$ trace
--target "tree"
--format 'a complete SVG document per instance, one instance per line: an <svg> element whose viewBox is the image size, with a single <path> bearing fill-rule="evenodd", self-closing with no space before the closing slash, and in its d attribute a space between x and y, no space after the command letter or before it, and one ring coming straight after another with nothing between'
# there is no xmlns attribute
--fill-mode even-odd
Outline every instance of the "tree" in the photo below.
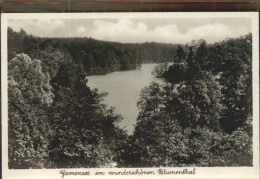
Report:
<svg viewBox="0 0 260 179"><path fill-rule="evenodd" d="M195 56L196 54L194 52L193 46L189 46L189 52L187 56L186 63L187 64L186 71L186 80L199 79L202 74L201 66L200 65L196 59Z"/></svg>
<svg viewBox="0 0 260 179"><path fill-rule="evenodd" d="M162 78L167 70L168 70L168 63L166 62L162 63L161 63L155 66L152 72L151 72L154 77L158 78Z"/></svg>
<svg viewBox="0 0 260 179"><path fill-rule="evenodd" d="M138 105L140 113L139 113L134 134L135 139L134 144L138 146L132 148L136 149L130 155L137 158L132 165L137 163L143 167L157 167L162 166L166 167L181 166L193 166L191 165L207 166L210 154L207 150L211 145L213 140L217 140L219 135L215 135L220 131L219 124L219 119L221 115L221 107L218 102L220 99L220 89L218 84L209 74L205 74L205 78L194 80L191 82L183 81L178 87L169 83L161 86L159 84L153 83L148 87L142 90Z"/></svg>
<svg viewBox="0 0 260 179"><path fill-rule="evenodd" d="M249 117L247 120L247 124L241 128L239 128L230 134L222 133L222 134L214 144L210 147L211 159L209 163L210 166L253 166L253 158L252 137L252 133L248 131L252 131L251 120Z"/></svg>
<svg viewBox="0 0 260 179"><path fill-rule="evenodd" d="M186 70L184 65L182 64L174 64L170 66L169 66L168 70L163 73L163 76L165 79L167 81L174 84L177 84L186 79Z"/></svg>
<svg viewBox="0 0 260 179"><path fill-rule="evenodd" d="M64 52L60 50L55 49L53 46L49 46L41 50L36 50L31 52L33 57L37 58L37 59L41 60L42 65L42 69L44 73L49 74L51 80L52 79L57 75L60 66L65 65L68 61L72 60L69 54Z"/></svg>
<svg viewBox="0 0 260 179"><path fill-rule="evenodd" d="M219 120L222 115L222 107L220 103L221 95L221 88L219 84L213 76L210 73L206 72L200 77L201 78L189 80L182 82L178 88L178 94L179 92L178 100L176 105L183 106L183 110L179 115L180 118L179 121L182 126L189 126L194 127L198 126L203 127L205 126L215 131L219 130ZM182 118L183 114L186 118Z"/></svg>
<svg viewBox="0 0 260 179"><path fill-rule="evenodd" d="M219 121L222 116L222 107L220 103L221 95L221 87L218 82L216 77L207 72L201 70L200 65L196 59L196 55L193 50L194 46L189 46L189 52L187 56L183 71L188 70L177 75L181 69L181 64L171 66L165 74L166 80L171 82L162 86L152 83L149 87L142 90L138 105L140 112L137 120L137 124L135 129L134 136L138 142L139 154L135 151L135 156L139 156L137 163L141 163L141 166L149 167L170 166L193 166L191 165L207 166L211 154L208 150L214 140L220 140L221 136L221 131ZM179 71L175 71L179 66ZM203 141L204 145L200 146Z"/></svg>
<svg viewBox="0 0 260 179"><path fill-rule="evenodd" d="M158 125L161 123L157 123L157 118L156 118L160 110L161 101L163 96L161 92L159 84L155 83L153 83L148 87L144 88L141 93L139 102L138 103L138 107L140 111L139 115L138 116L136 125L134 133L134 136L138 146L138 150L137 156L139 157L135 163L137 163L141 164L141 167L145 167L154 166L152 157L154 153L150 153L148 148L154 146L152 145L158 146L158 137L160 128ZM158 159L158 157L155 158Z"/></svg>
<svg viewBox="0 0 260 179"><path fill-rule="evenodd" d="M174 59L175 63L177 63L178 64L183 62L185 59L185 52L182 46L178 45L175 58L174 57L175 61Z"/></svg>
<svg viewBox="0 0 260 179"><path fill-rule="evenodd" d="M197 60L200 65L202 70L206 70L206 69L208 62L207 63L208 55L208 49L207 44L205 40L201 41L199 46L197 50L195 59Z"/></svg>
<svg viewBox="0 0 260 179"><path fill-rule="evenodd" d="M222 101L224 108L224 114L221 120L221 125L225 130L226 132L231 133L238 128L243 126L247 118L248 117L252 116L252 76L251 72L252 66L252 38L250 34L246 36L236 39L229 39L223 43L223 49L225 49L223 59L224 63L228 68L223 71L220 78L220 84L223 86L222 91L223 96Z"/></svg>
<svg viewBox="0 0 260 179"><path fill-rule="evenodd" d="M106 109L106 106L100 103L104 95L105 94L98 94L96 90L91 90L85 83L83 69L72 63L65 66L61 66L57 75L52 81L55 92L55 98L50 113L50 117L53 122L53 127L55 132L49 146L51 160L54 162L54 167L62 168L73 167L77 168L82 167L107 167L112 166L113 163L121 161L117 156L121 154L119 147L109 145L112 144L117 144L124 140L125 135L123 131L118 128L117 124L123 117L114 114L114 109Z"/></svg>
<svg viewBox="0 0 260 179"><path fill-rule="evenodd" d="M51 135L52 131L49 121L46 115L46 108L51 105L53 98L52 88L49 83L49 77L45 74L42 71L41 61L35 59L33 60L27 55L23 54L19 54L8 63L8 105L9 109L8 114L9 119L8 124L9 165L10 168L42 168L50 165L48 158L48 151L47 147L49 142L49 136Z"/></svg>

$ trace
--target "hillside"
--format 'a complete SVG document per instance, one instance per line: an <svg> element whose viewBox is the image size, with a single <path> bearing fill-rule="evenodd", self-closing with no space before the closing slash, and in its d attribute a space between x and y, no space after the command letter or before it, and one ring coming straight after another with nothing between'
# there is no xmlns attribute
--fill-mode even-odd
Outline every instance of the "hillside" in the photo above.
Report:
<svg viewBox="0 0 260 179"><path fill-rule="evenodd" d="M176 52L177 46L176 44L167 44L151 42L134 44L130 43L126 44L114 42L101 41L90 38L40 38L29 35L24 31L16 32L9 28L8 29L8 50L9 48L8 59L11 59L21 52L27 54L33 58L39 58L39 51L52 52L60 52L67 53L77 64L81 64L85 73L106 73L116 71L136 69L135 68L143 63L150 63L168 61L173 61Z"/></svg>

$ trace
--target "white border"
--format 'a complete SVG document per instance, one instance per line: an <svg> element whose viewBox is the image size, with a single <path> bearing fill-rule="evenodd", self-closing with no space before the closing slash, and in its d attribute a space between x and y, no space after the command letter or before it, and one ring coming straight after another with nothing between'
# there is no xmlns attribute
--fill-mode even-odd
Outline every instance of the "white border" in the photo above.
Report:
<svg viewBox="0 0 260 179"><path fill-rule="evenodd" d="M147 18L151 19L156 18L212 18L216 17L221 18L231 17L252 18L253 50L253 63L252 61L253 69L253 152L254 156L253 161L253 167L196 167L196 175L145 175L135 176L135 178L204 178L259 178L259 19L258 21L259 16L258 12L181 12L176 13L71 13L35 13L17 14L19 13L1 14L1 21L2 25L1 34L1 43L2 47L1 60L1 71L2 105L2 170L3 178L16 178L38 179L45 178L62 178L59 173L62 169L34 169L26 170L22 169L16 170L8 170L8 144L7 133L8 131L7 124L8 119L7 88L7 23L8 19L73 19L86 18L90 19L97 18L132 18L136 19L141 18ZM99 169L64 169L67 171L91 171L92 174L96 171L101 171L105 172L110 171L123 171L123 168L115 168L111 169L107 168ZM76 176L80 178L105 178L131 178L134 176L112 176L106 175L102 177L92 175L90 176ZM159 168L143 168L144 171L151 170L157 171ZM166 168L169 170L179 170L184 168ZM128 170L136 171L136 168L129 168ZM75 176L67 176L64 178L75 178ZM188 167L189 170L194 168Z"/></svg>

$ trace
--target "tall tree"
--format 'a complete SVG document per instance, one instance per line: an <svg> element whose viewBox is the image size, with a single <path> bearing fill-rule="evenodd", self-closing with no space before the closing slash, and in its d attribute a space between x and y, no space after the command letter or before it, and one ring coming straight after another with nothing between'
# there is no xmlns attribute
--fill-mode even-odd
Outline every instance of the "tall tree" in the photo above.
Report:
<svg viewBox="0 0 260 179"><path fill-rule="evenodd" d="M223 49L225 49L223 59L224 65L230 67L222 71L220 82L223 87L222 90L223 97L222 102L225 108L224 109L224 114L221 123L226 132L230 133L237 129L245 124L247 117L252 115L252 76L251 72L252 68L252 37L250 34L246 36L236 39L230 39L223 43Z"/></svg>
<svg viewBox="0 0 260 179"><path fill-rule="evenodd" d="M116 123L123 119L120 115L115 115L113 109L106 109L106 106L100 103L104 94L98 94L97 90L93 90L86 86L84 79L84 74L81 68L71 62L72 63L65 66L61 66L57 75L52 81L55 92L55 98L51 109L50 116L53 122L54 134L49 147L51 160L54 162L54 166L59 168L76 167L108 167L119 160L117 156L120 155L119 148L111 145L115 145L125 139L124 131L120 131Z"/></svg>
<svg viewBox="0 0 260 179"><path fill-rule="evenodd" d="M183 62L185 59L185 52L182 46L178 45L176 52L175 59L174 57L174 62L178 64Z"/></svg>
<svg viewBox="0 0 260 179"><path fill-rule="evenodd" d="M200 43L200 44L197 50L195 59L197 60L200 65L201 69L203 70L207 70L206 68L208 64L208 60L207 62L208 56L208 49L207 44L205 40L202 40Z"/></svg>
<svg viewBox="0 0 260 179"><path fill-rule="evenodd" d="M46 108L51 105L53 98L52 88L49 83L49 77L45 74L42 71L41 61L32 59L27 55L23 54L19 54L8 63L8 105L9 109L8 116L9 114L8 128L9 162L9 168L42 168L50 165L48 158L48 150L49 136L51 135L52 131L49 120L46 114Z"/></svg>

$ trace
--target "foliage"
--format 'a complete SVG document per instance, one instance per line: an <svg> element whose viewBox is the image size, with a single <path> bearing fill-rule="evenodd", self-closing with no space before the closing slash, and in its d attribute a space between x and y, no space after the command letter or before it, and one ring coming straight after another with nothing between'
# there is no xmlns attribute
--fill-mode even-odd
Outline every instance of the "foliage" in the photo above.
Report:
<svg viewBox="0 0 260 179"><path fill-rule="evenodd" d="M65 54L57 52L48 53L44 51L38 53L40 57L45 57L43 61L37 60L32 60L28 55L20 54L8 63L9 90L9 108L9 168L23 168L78 167L110 167L114 165L118 165L123 162L120 156L124 154L124 150L119 144L123 144L127 135L125 131L120 129L117 124L123 118L119 115L114 114L114 109L108 109L100 103L105 94L98 94L96 90L91 90L86 86L84 73L81 67L74 63L68 56L64 58Z"/></svg>
<svg viewBox="0 0 260 179"><path fill-rule="evenodd" d="M245 127L239 128L230 134L223 134L216 144L215 143L212 147L211 145L210 151L212 152L211 157L210 155L211 160L209 164L211 166L251 166L253 165L252 161L253 159L252 138L252 133L249 131L252 131L252 125L248 125L243 126ZM251 119L247 119L248 124L252 123Z"/></svg>
<svg viewBox="0 0 260 179"><path fill-rule="evenodd" d="M175 62L178 64L183 63L184 60L186 55L184 50L182 46L178 45L177 52L176 50Z"/></svg>
<svg viewBox="0 0 260 179"><path fill-rule="evenodd" d="M60 52L67 53L77 64L81 64L85 73L94 74L106 73L121 70L127 70L136 69L139 62L144 63L172 61L176 51L177 45L173 44L150 43L134 44L125 44L112 42L100 41L90 38L41 38L28 35L22 28L20 32L16 32L9 28L8 29L8 50L9 48L8 59L13 58L16 54L23 53L27 54L33 58L43 60L47 54L38 54L43 53L50 52L50 49L54 50L52 55L58 56Z"/></svg>
<svg viewBox="0 0 260 179"><path fill-rule="evenodd" d="M144 167L175 166L183 166L200 164L201 165L207 161L207 150L210 146L211 140L219 130L219 124L218 122L221 115L221 107L217 101L220 100L220 89L218 83L212 79L209 74L205 74L205 79L196 80L183 82L178 86L170 84L163 86L153 83L147 88L143 89L138 105L140 112L138 117L134 135L136 140L139 141L139 150L140 162ZM201 143L205 143L205 145L201 146Z"/></svg>
<svg viewBox="0 0 260 179"><path fill-rule="evenodd" d="M152 72L151 72L154 77L158 78L162 78L164 75L164 74L168 69L168 64L166 61L165 63L161 63L155 66Z"/></svg>
<svg viewBox="0 0 260 179"><path fill-rule="evenodd" d="M30 168L117 167L161 167L200 166L252 166L252 46L252 33L236 39L229 39L213 44L207 44L205 40L194 41L184 46L177 46L173 44L146 43L140 44L127 44L99 41L89 38L40 38L28 35L22 30L18 33L8 28L8 140L9 168L15 169ZM118 124L123 118L114 112L114 108L109 108L101 102L106 94L89 88L85 79L86 73L105 73L117 70L124 70L135 69L140 62L163 62L172 61L174 56L174 64L168 68L167 63L162 63L154 69L153 74L157 77L164 77L166 82L160 85L154 82L142 90L137 104L139 111L133 135L128 135L124 129L119 128Z"/></svg>
<svg viewBox="0 0 260 179"><path fill-rule="evenodd" d="M224 65L230 67L223 71L220 78L220 84L223 86L222 91L223 95L222 102L225 108L224 111L225 114L223 116L221 122L222 127L224 128L226 132L231 133L237 129L245 124L246 118L252 115L252 71L251 73L252 65L252 38L250 34L235 40L233 39L228 40L223 44L224 48L225 55L223 61Z"/></svg>
<svg viewBox="0 0 260 179"><path fill-rule="evenodd" d="M169 67L169 70L164 73L165 80L169 82L163 85L153 83L142 90L138 106L140 111L133 136L134 140L131 156L138 157L129 165L132 166L138 165L144 167L152 167L205 166L252 166L252 116L251 112L252 106L252 78L251 74L252 52L252 43L251 34L235 39L228 39L222 42L211 45L202 40L198 42L194 41L184 47L179 46L177 50L176 59L176 63ZM221 56L212 56L216 49Z"/></svg>
<svg viewBox="0 0 260 179"><path fill-rule="evenodd" d="M48 161L48 152L47 148L49 141L48 139L52 132L48 117L46 115L45 110L52 102L54 96L52 92L51 93L52 88L49 83L49 77L42 72L41 61L34 59L33 60L28 56L24 54L19 54L8 63L8 86L9 90L8 93L9 123L8 127L9 151L9 167L16 168L41 168L50 165L50 161ZM45 132L49 130L49 134Z"/></svg>
<svg viewBox="0 0 260 179"><path fill-rule="evenodd" d="M54 135L49 147L51 159L54 161L54 166L59 168L76 167L109 167L114 161L116 148L111 147L110 144L116 142L117 138L120 138L119 134L123 135L115 124L121 120L119 115L114 115L113 109L107 110L105 106L99 103L104 95L102 94L98 94L97 91L91 91L86 85L83 80L79 81L71 78L73 76L78 76L80 73L77 68L71 64L62 68L61 68L56 77L51 81L55 89L56 89L54 102L51 109L50 116L52 116L53 121ZM70 86L67 84L73 84Z"/></svg>

